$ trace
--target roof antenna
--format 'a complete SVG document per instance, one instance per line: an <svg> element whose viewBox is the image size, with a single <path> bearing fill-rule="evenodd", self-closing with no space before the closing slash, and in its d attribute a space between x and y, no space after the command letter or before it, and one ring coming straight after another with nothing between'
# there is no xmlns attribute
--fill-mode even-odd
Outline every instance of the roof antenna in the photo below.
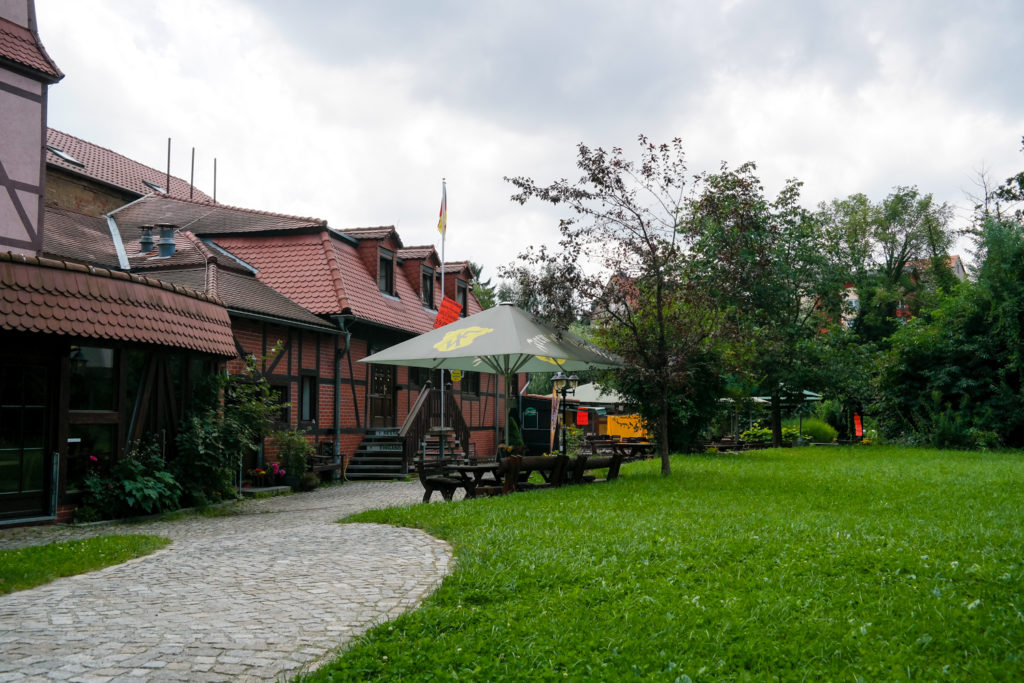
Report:
<svg viewBox="0 0 1024 683"><path fill-rule="evenodd" d="M194 180L195 151L194 145L192 148L191 162L190 181L190 185L189 196L190 202L193 198Z"/></svg>
<svg viewBox="0 0 1024 683"><path fill-rule="evenodd" d="M217 201L217 158L214 158L213 181L213 201L216 205Z"/></svg>
<svg viewBox="0 0 1024 683"><path fill-rule="evenodd" d="M170 176L171 154L171 137L168 138L167 155L166 187L165 187L169 197L171 193Z"/></svg>

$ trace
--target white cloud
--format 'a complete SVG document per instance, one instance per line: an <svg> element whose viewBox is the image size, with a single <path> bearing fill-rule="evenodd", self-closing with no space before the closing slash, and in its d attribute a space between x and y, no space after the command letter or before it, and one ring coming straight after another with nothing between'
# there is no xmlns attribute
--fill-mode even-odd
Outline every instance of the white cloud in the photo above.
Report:
<svg viewBox="0 0 1024 683"><path fill-rule="evenodd" d="M840 7L799 2L731 2L719 7L661 2L601 6L551 2L482 7L455 2L425 7L384 3L145 2L37 0L43 42L68 76L51 90L50 125L163 169L167 136L174 139L172 172L188 178L190 148L197 147L196 185L212 192L212 158L218 157L218 200L243 206L326 218L336 227L395 223L407 244L435 243L441 177L449 178L449 257L482 262L491 274L527 245L554 241L558 209L512 204L505 175L529 175L543 182L574 175L575 143L630 148L639 132L657 140L684 137L693 172L755 160L770 192L791 176L803 180L808 204L861 191L878 199L896 184L916 184L944 201L960 201L972 170L984 162L1000 180L1023 166L1018 144L1024 129L1024 106L1004 64L1021 62L1020 8L998 3L964 18L955 5L929 4L925 10L884 3Z"/></svg>

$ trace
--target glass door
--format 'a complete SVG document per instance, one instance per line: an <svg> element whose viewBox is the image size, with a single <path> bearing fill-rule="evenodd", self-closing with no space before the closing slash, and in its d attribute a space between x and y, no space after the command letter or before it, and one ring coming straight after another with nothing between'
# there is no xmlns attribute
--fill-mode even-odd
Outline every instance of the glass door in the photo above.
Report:
<svg viewBox="0 0 1024 683"><path fill-rule="evenodd" d="M50 420L53 413L49 408L51 372L47 365L41 363L0 361L0 518L29 518L49 515L53 472L53 459L51 455Z"/></svg>

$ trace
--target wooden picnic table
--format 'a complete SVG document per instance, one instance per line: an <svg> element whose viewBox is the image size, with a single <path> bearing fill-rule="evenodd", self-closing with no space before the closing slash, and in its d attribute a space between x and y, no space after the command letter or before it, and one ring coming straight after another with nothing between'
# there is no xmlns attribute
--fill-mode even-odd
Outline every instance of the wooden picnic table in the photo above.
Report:
<svg viewBox="0 0 1024 683"><path fill-rule="evenodd" d="M616 441L611 444L612 451L622 456L623 460L627 461L640 459L653 450L653 443L644 441Z"/></svg>
<svg viewBox="0 0 1024 683"><path fill-rule="evenodd" d="M484 480L485 475L490 474L494 474L494 479L497 483L501 483L500 474L501 468L499 463L495 461L493 462L461 463L449 463L444 466L445 471L457 475L465 481L477 484Z"/></svg>

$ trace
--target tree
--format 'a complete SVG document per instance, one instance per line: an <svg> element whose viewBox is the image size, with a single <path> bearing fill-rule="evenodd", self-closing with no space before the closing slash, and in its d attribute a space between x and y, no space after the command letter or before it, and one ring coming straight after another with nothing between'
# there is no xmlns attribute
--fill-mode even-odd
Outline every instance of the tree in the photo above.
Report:
<svg viewBox="0 0 1024 683"><path fill-rule="evenodd" d="M669 474L669 426L672 418L698 419L702 412L694 409L700 385L721 349L721 316L706 290L687 276L685 266L688 235L679 229L685 214L687 171L681 139L656 145L639 136L640 160L628 160L621 148L604 149L578 145L577 165L582 174L574 183L564 179L543 186L526 177L505 178L519 190L512 199L523 204L532 199L566 207L570 215L559 222L561 238L557 250L531 247L520 255L517 263L502 268L502 276L516 284L521 304L564 329L578 318L593 319L596 337L628 361L630 367L617 375L617 388L633 401L658 438L662 474Z"/></svg>
<svg viewBox="0 0 1024 683"><path fill-rule="evenodd" d="M937 307L921 314L893 335L878 378L880 416L889 435L917 435L940 447L1024 446L1024 290L1024 224L990 218L982 224L982 261L976 282L963 282L950 294L943 296Z"/></svg>
<svg viewBox="0 0 1024 683"><path fill-rule="evenodd" d="M827 241L826 253L838 270L857 288L860 306L854 328L864 340L874 342L883 340L897 330L899 318L917 314L929 304L929 295L936 290L948 290L956 283L948 265L948 251L956 236L950 225L953 210L946 204L936 204L930 194L923 194L915 187L897 187L877 205L860 193L819 206L817 217Z"/></svg>
<svg viewBox="0 0 1024 683"><path fill-rule="evenodd" d="M694 246L690 262L691 280L700 282L726 310L742 341L733 354L736 364L746 372L746 383L771 396L773 444L781 445L781 414L783 403L795 396L802 400L801 392L814 378L808 343L823 328L821 308L816 304L826 295L842 290L842 279L827 260L821 224L798 204L801 184L791 179L773 201L768 199L756 174L756 165L748 162L733 170L723 164L719 172L701 176L701 193L692 200L683 228L690 236Z"/></svg>
<svg viewBox="0 0 1024 683"><path fill-rule="evenodd" d="M471 261L469 264L474 277L473 286L473 294L483 309L488 309L492 307L497 303L495 289L491 282L490 278L482 281L481 276L483 266Z"/></svg>

